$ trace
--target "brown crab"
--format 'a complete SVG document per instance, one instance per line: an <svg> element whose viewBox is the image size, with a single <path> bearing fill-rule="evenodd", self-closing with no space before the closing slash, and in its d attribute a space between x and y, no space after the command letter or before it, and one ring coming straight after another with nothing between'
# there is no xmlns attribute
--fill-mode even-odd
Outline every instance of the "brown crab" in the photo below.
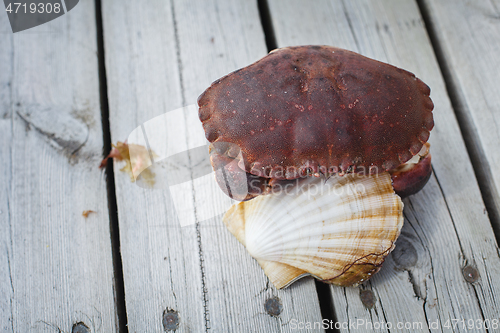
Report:
<svg viewBox="0 0 500 333"><path fill-rule="evenodd" d="M424 186L432 172L427 140L434 125L429 87L410 72L363 56L353 52L329 46L298 46L278 49L256 62L216 80L198 99L199 113L207 138L211 143L210 152L212 165L217 172L217 181L222 190L232 198L246 200L271 191L276 186L304 176L353 172L371 174L387 171L391 173L395 190L402 196L413 194Z"/></svg>

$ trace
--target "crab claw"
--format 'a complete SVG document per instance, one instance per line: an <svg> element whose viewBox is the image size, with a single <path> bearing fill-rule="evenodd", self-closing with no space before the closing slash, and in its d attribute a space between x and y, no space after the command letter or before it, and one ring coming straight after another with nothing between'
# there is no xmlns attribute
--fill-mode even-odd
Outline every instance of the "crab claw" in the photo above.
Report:
<svg viewBox="0 0 500 333"><path fill-rule="evenodd" d="M432 173L431 158L429 151L430 144L426 143L418 154L413 158L418 158L417 162L410 161L389 172L391 176L394 190L399 196L403 198L416 193L422 189L429 179Z"/></svg>
<svg viewBox="0 0 500 333"><path fill-rule="evenodd" d="M212 166L215 171L215 177L218 184L222 191L231 198L240 201L246 201L264 193L267 186L267 179L257 176L251 174L246 172L240 168L239 164L241 160L241 153L237 152L235 153L236 148L232 147L234 151L231 155L238 155L238 157L232 157L227 154L229 145L234 146L237 145L225 143L217 145L217 144L211 144L209 149L210 159Z"/></svg>

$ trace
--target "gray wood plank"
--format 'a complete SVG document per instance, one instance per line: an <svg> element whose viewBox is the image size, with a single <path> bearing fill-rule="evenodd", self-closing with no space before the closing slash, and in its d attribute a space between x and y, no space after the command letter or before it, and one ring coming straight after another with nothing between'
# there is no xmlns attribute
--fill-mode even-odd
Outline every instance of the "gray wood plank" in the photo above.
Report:
<svg viewBox="0 0 500 333"><path fill-rule="evenodd" d="M115 180L118 212L128 328L130 332L159 332L163 330L162 318L165 311L175 310L180 319L179 332L204 331L204 315L196 231L193 226L181 228L173 212L173 208L168 191L154 191L141 188L130 182L128 175L118 171L123 164L115 161ZM132 1L124 7L121 1L103 1L102 6L106 69L112 142L124 141L134 128L154 117L182 106L174 29L170 1L153 1L147 4ZM178 144L185 144L183 139Z"/></svg>
<svg viewBox="0 0 500 333"><path fill-rule="evenodd" d="M270 283L257 263L225 228L219 217L200 225L200 238L204 267L204 283L208 296L207 308L210 322L209 327L216 332L249 332L257 330L264 332L290 332L295 330L290 324L292 320L320 322L321 318L314 282L310 278L286 290L277 291ZM256 2L240 1L210 1L198 0L190 3L185 1L176 1L175 5L180 48L184 94L187 103L195 101L199 94L214 80L238 68L248 65L266 54L266 50ZM283 305L283 312L276 319L265 312L264 305L267 299L276 295ZM195 198L203 197L203 193L195 193ZM192 28L195 20L200 28ZM194 133L187 136L189 140L195 137ZM323 331L317 329L305 331Z"/></svg>
<svg viewBox="0 0 500 333"><path fill-rule="evenodd" d="M412 71L432 88L431 97L435 104L435 128L431 133L431 152L433 156L434 175L423 191L405 200L405 224L395 250L388 258L381 271L372 280L357 288L331 288L336 314L340 324L358 319L373 323L378 322L391 323L396 331L467 331L465 327L448 328L444 326L449 319L479 320L499 318L498 302L500 283L491 278L500 272L498 248L460 132L417 6L414 1L317 1L313 7L301 1L290 1L286 3L276 0L270 0L270 9L278 46L306 44L327 44L349 49ZM468 265L475 267L479 274L479 280L471 285L463 278L462 269ZM359 297L362 290L371 290L377 299L374 308L367 309ZM409 329L397 329L398 322L411 325ZM422 323L422 329L413 327L413 322ZM377 331L385 332L390 330L381 326ZM349 327L340 330L349 331Z"/></svg>
<svg viewBox="0 0 500 333"><path fill-rule="evenodd" d="M290 319L321 321L314 281L304 281L285 291L278 291L271 287L259 266L230 234L221 221L221 216L181 228L175 214L169 191L157 191L142 189L131 183L127 175L117 172L115 174L129 331L158 331L162 329L161 318L163 311L170 309L177 311L180 319L179 331L249 332L257 329L268 332L290 332ZM214 80L261 57L267 53L255 3L243 1L159 1L123 6L120 1L103 1L104 31L112 142L125 139L134 128L154 117L187 104L194 104L198 96ZM165 124L165 130L177 138L176 144L184 148L196 146L194 142L204 135L199 130L199 119L186 118L177 125ZM264 308L265 301L272 296L280 297L284 311L277 317L268 316ZM185 202L187 210L212 192L203 188L192 194ZM122 164L115 162L115 170L121 168Z"/></svg>
<svg viewBox="0 0 500 333"><path fill-rule="evenodd" d="M422 1L424 10L428 13L431 29L439 46L442 62L448 83L453 90L453 96L457 115L459 119L471 153L481 186L486 194L486 203L492 215L495 229L500 236L500 176L497 170L500 160L500 98L498 94L500 79L497 73L500 65L500 59L498 55L500 48L500 4L498 0L462 1Z"/></svg>
<svg viewBox="0 0 500 333"><path fill-rule="evenodd" d="M117 332L116 310L114 301L113 270L105 178L98 166L102 156L103 137L101 125L95 11L93 1L83 1L72 12L46 24L20 33L12 34L5 14L0 15L0 181L2 188L0 196L0 332L69 332L76 323L81 322L92 332ZM85 218L82 214L86 209L96 211Z"/></svg>

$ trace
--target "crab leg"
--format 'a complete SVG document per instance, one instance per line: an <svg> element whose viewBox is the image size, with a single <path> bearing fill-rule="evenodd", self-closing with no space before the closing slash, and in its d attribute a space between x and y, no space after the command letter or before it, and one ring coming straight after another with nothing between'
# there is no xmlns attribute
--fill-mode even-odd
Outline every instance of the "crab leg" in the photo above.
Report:
<svg viewBox="0 0 500 333"><path fill-rule="evenodd" d="M408 162L389 172L391 175L393 187L396 193L403 198L416 193L422 189L429 179L432 173L431 159L431 155L429 152L430 144L426 143L422 148L423 149Z"/></svg>
<svg viewBox="0 0 500 333"><path fill-rule="evenodd" d="M240 168L240 160L219 152L214 147L210 147L210 157L211 163L216 173L216 180L220 188L230 197L236 200L243 201L249 200L259 195L263 195L278 191L294 183L297 180L280 180L272 178L261 177L248 173ZM394 190L400 197L404 198L421 190L427 182L432 174L431 157L429 152L430 144L426 143L422 148L420 152L409 161L393 170L389 171L391 175Z"/></svg>
<svg viewBox="0 0 500 333"><path fill-rule="evenodd" d="M269 179L253 175L242 170L238 165L239 160L236 158L230 157L217 151L217 149L211 145L209 151L210 157L210 161L215 172L215 177L218 184L222 191L231 198L240 201L246 201L264 193L267 187L267 183Z"/></svg>

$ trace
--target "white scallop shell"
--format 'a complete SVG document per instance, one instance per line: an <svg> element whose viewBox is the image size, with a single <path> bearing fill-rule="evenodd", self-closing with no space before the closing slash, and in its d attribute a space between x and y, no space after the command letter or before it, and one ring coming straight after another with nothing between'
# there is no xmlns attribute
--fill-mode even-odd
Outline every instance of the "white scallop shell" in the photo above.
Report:
<svg viewBox="0 0 500 333"><path fill-rule="evenodd" d="M378 271L385 258L393 248L403 223L403 202L394 192L389 173L383 173L367 177L354 175L334 176L327 179L323 178L309 177L300 181L298 185L284 188L279 193L263 196L232 206L223 218L224 223L259 263L269 278L278 289L286 287L303 276L311 275L327 282L344 286L355 285L362 282Z"/></svg>

